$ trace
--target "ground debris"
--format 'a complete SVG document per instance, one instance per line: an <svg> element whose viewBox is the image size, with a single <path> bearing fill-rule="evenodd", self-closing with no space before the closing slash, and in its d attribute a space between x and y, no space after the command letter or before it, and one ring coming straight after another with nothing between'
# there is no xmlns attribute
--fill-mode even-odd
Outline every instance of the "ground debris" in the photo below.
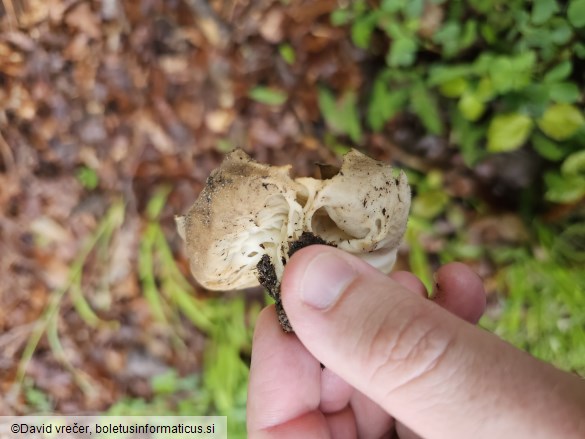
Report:
<svg viewBox="0 0 585 439"><path fill-rule="evenodd" d="M275 306L279 322L284 332L294 332L282 304L280 288L280 281L277 277L274 266L268 255L264 254L257 265L258 279L261 285L267 290L269 295L275 300ZM308 246L317 244L326 245L334 245L311 233L304 231L298 239L289 243L288 257L290 257L299 250Z"/></svg>

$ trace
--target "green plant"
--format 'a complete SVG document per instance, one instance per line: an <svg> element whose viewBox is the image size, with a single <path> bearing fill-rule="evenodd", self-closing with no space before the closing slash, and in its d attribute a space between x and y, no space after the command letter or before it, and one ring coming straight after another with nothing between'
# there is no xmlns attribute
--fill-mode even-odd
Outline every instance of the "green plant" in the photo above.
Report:
<svg viewBox="0 0 585 439"><path fill-rule="evenodd" d="M249 91L248 96L252 99L258 102L268 105L276 106L284 104L288 98L287 94L275 88L261 86L257 86Z"/></svg>
<svg viewBox="0 0 585 439"><path fill-rule="evenodd" d="M296 55L293 47L289 44L282 44L278 46L279 53L280 55L287 64L292 65L294 64L296 59Z"/></svg>
<svg viewBox="0 0 585 439"><path fill-rule="evenodd" d="M357 109L357 94L353 91L348 91L338 100L331 91L325 88L320 88L318 94L318 102L320 110L328 125L335 133L342 134L347 134L353 142L359 142L362 135L362 129L359 121L359 117Z"/></svg>
<svg viewBox="0 0 585 439"><path fill-rule="evenodd" d="M50 395L35 387L33 380L29 378L24 378L22 389L27 406L31 409L31 412L41 414L47 413L48 414L52 412L53 408L53 404Z"/></svg>
<svg viewBox="0 0 585 439"><path fill-rule="evenodd" d="M585 147L585 118L583 114L583 78L578 73L585 60L585 21L580 14L585 7L583 0L571 0L568 4L554 0L528 1L481 0L463 1L382 0L375 9L363 0L358 0L330 15L333 24L350 26L352 39L355 45L365 50L385 45L372 45L373 38L386 42L387 52L373 54L384 56L386 66L378 71L368 101L366 120L370 130L379 131L399 112L409 111L417 115L429 133L448 136L452 145L459 148L466 163L471 166L488 155L512 151L525 146L532 148L551 164L546 179L545 200L556 202L574 202L585 196L585 175L582 167L569 166L581 156L574 157ZM358 141L360 115L343 114L334 115L339 125L348 126L348 120L359 127L341 132ZM333 111L323 104L322 110L327 120L332 118Z"/></svg>
<svg viewBox="0 0 585 439"><path fill-rule="evenodd" d="M515 244L496 241L488 246L477 241L477 231L470 232L467 216L472 215L483 219L486 207L479 202L472 206L463 207L462 203L443 194L442 200L437 191L442 185L440 172L433 171L425 175L409 171L409 181L418 194L414 199L405 240L409 247L409 267L423 282L430 292L433 286L432 267L436 263L444 264L454 261L465 261L494 267L495 275L488 284L492 284L489 310L479 323L508 341L538 357L559 367L585 375L585 337L582 329L585 324L583 309L585 305L585 273L582 267L585 260L585 211L581 210L559 224L543 224L535 219L524 225L510 225L492 218L494 228L501 228L504 234L514 233ZM579 155L569 167L569 171L581 166ZM450 225L449 229L440 230L436 225L441 223ZM505 231L514 227L522 227L518 230ZM429 250L428 243L432 243L433 250Z"/></svg>
<svg viewBox="0 0 585 439"><path fill-rule="evenodd" d="M24 348L17 371L14 383L10 392L14 396L21 392L28 365L42 336L46 334L49 345L55 356L72 375L76 383L85 393L90 394L95 391L89 376L71 364L61 344L58 331L59 312L65 297L69 297L80 317L90 326L105 325L115 327L118 323L102 321L95 313L83 294L82 289L83 270L87 259L93 251L105 255L105 251L98 251L108 247L115 231L122 223L124 218L124 204L119 200L114 202L98 225L95 231L84 244L78 256L69 269L67 285L51 292L49 302L42 314L36 322Z"/></svg>
<svg viewBox="0 0 585 439"><path fill-rule="evenodd" d="M229 417L228 430L231 437L245 437L245 409L248 369L246 358L250 353L254 318L259 312L259 304L246 305L243 297L199 299L192 286L183 276L176 263L158 218L166 204L169 188L163 187L157 190L147 205L145 226L141 237L138 258L138 274L144 296L157 323L171 329L175 346L180 349L185 347L182 336L185 323L183 317L208 336L204 358L204 366L201 374L179 377L175 370L154 378L151 384L155 396L150 402L139 398L125 398L110 408L109 414L225 415ZM42 336L46 335L54 355L73 376L78 386L87 394L95 391L91 377L71 364L61 344L58 331L58 321L64 299L68 297L80 317L89 326L107 325L115 328L118 322L101 320L83 294L83 273L89 256L95 253L98 266L105 263L116 230L122 225L125 215L124 203L118 200L113 203L70 267L67 285L51 293L49 304L36 323L24 349L11 393L17 396L22 390L30 406L38 410L51 411L52 402L26 378L26 369Z"/></svg>
<svg viewBox="0 0 585 439"><path fill-rule="evenodd" d="M538 224L534 225L538 235L538 244L530 248L495 248L491 250L493 256L502 266L499 273L500 288L509 292L502 301L498 317L483 317L481 324L507 340L540 358L567 370L571 370L583 375L585 374L585 335L582 330L585 325L585 315L582 311L585 304L585 273L582 269L582 263L585 259L584 243L585 239L585 229L583 223L570 226L560 233L551 228Z"/></svg>
<svg viewBox="0 0 585 439"><path fill-rule="evenodd" d="M154 396L148 401L142 398L125 398L117 402L108 409L105 414L115 416L129 416L160 415L191 416L210 413L211 409L211 398L208 392L202 389L201 378L198 374L194 374L181 377L175 369L168 369L167 371L152 378L150 383Z"/></svg>
<svg viewBox="0 0 585 439"><path fill-rule="evenodd" d="M94 189L98 186L99 182L99 177L95 170L88 167L82 166L77 170L76 175L79 182L86 188L90 190Z"/></svg>
<svg viewBox="0 0 585 439"><path fill-rule="evenodd" d="M203 299L197 297L193 289L178 268L159 221L159 217L170 189L163 187L155 192L146 209L147 221L139 251L138 270L143 292L153 314L160 324L174 329L176 346L182 349L181 329L182 325L181 316L185 317L196 327L207 335L203 371L192 379L178 377L174 371L154 379L152 385L155 396L152 402L137 400L125 400L115 407L118 414L126 409L143 414L156 412L183 415L224 415L229 417L228 428L231 437L245 437L245 406L247 391L248 366L242 357L250 354L254 316L259 312L258 305L251 305L246 312L246 305L242 297ZM194 399L179 397L179 403L169 404L173 399L164 400L164 396L177 393L184 394L187 389L187 394L195 393Z"/></svg>

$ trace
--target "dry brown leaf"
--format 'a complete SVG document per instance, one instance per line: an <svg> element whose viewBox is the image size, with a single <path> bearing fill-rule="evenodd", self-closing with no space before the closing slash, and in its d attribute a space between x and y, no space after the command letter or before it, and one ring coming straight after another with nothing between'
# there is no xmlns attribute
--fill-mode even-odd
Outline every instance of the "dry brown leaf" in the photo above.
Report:
<svg viewBox="0 0 585 439"><path fill-rule="evenodd" d="M174 152L174 146L172 141L166 133L151 117L151 116L144 112L139 112L134 116L136 132L138 136L142 137L141 141L145 140L151 142L154 147L162 154L170 154Z"/></svg>
<svg viewBox="0 0 585 439"><path fill-rule="evenodd" d="M283 23L285 16L282 8L274 8L267 12L260 22L259 31L263 38L269 42L275 44L281 42L284 37L284 32Z"/></svg>
<svg viewBox="0 0 585 439"><path fill-rule="evenodd" d="M234 115L233 111L227 110L215 110L207 113L205 117L205 121L207 126L212 132L217 133L224 133L227 131L234 119Z"/></svg>
<svg viewBox="0 0 585 439"><path fill-rule="evenodd" d="M96 15L91 9L89 2L81 2L65 14L65 23L80 32L86 34L92 38L99 39L102 34L99 20Z"/></svg>
<svg viewBox="0 0 585 439"><path fill-rule="evenodd" d="M0 41L0 71L6 75L14 77L19 77L23 75L24 69L24 56L18 51L13 49L9 44Z"/></svg>
<svg viewBox="0 0 585 439"><path fill-rule="evenodd" d="M47 0L28 0L21 14L19 14L18 19L19 25L23 28L27 29L35 26L47 20L52 5Z"/></svg>

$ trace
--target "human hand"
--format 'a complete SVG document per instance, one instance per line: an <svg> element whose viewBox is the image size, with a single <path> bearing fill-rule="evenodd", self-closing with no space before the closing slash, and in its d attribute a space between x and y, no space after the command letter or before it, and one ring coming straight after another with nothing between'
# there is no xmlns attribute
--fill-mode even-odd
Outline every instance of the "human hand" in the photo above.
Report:
<svg viewBox="0 0 585 439"><path fill-rule="evenodd" d="M543 437L585 438L585 381L537 360L473 325L482 314L485 304L483 287L478 277L462 264L447 264L436 273L437 290L433 300L428 300L422 283L409 273L396 273L389 278L355 257L329 247L311 246L296 253L287 265L282 283L282 301L297 335L284 334L278 325L273 306L266 308L259 317L253 345L248 404L248 431L251 438L350 438L391 437L395 431L398 437L452 438ZM327 367L321 371L320 362Z"/></svg>

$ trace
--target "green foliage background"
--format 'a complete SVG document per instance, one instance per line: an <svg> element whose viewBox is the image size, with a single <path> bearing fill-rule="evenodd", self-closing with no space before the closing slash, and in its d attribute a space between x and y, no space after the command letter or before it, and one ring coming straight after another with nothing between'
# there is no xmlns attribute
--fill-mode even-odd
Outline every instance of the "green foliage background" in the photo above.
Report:
<svg viewBox="0 0 585 439"><path fill-rule="evenodd" d="M417 115L429 133L447 136L460 149L467 164L472 166L490 154L513 151L527 145L533 148L546 160L557 164L546 176L545 200L555 202L575 202L585 195L584 153L585 143L585 118L582 111L583 71L585 56L584 0L573 0L565 4L552 0L526 1L471 0L465 1L382 0L378 8L372 8L364 1L351 2L349 6L334 12L330 18L333 24L350 26L353 43L364 50L370 49L374 37L390 42L385 56L386 66L379 71L369 96L359 96L367 100L366 126L377 132L398 112L409 111ZM330 92L323 90L319 100L322 112L332 128L359 142L362 132L355 106L355 90L349 90L340 99L341 105L335 106Z"/></svg>
<svg viewBox="0 0 585 439"><path fill-rule="evenodd" d="M321 110L330 128L358 143L366 131L381 131L398 113L409 112L417 115L427 132L447 139L450 146L458 149L470 169L485 158L522 149L533 149L546 163L543 194L530 187L518 212L531 235L526 245L500 245L488 248L472 244L464 225L461 205L444 193L441 170L435 170L425 175L412 171L408 178L416 192L407 236L411 268L429 287L432 283L429 258L420 242L428 238L442 238L435 224L443 217L460 230L438 254L441 263L456 260L487 260L496 265L498 289L508 295L498 298L497 312L483 317L482 325L529 352L568 370L585 374L585 269L585 219L582 203L585 192L585 119L583 112L585 49L585 0L562 2L552 0L526 1L472 0L464 1L382 0L377 8L364 1L351 2L331 15L332 24L350 27L352 41L359 48L384 57L385 63L377 73L370 91L348 90L336 98L330 90L322 89L319 101ZM573 206L572 213L561 222L544 224L535 213L551 207L555 203ZM490 208L480 200L470 200L478 213L488 213ZM365 102L363 118L356 109L356 102Z"/></svg>

